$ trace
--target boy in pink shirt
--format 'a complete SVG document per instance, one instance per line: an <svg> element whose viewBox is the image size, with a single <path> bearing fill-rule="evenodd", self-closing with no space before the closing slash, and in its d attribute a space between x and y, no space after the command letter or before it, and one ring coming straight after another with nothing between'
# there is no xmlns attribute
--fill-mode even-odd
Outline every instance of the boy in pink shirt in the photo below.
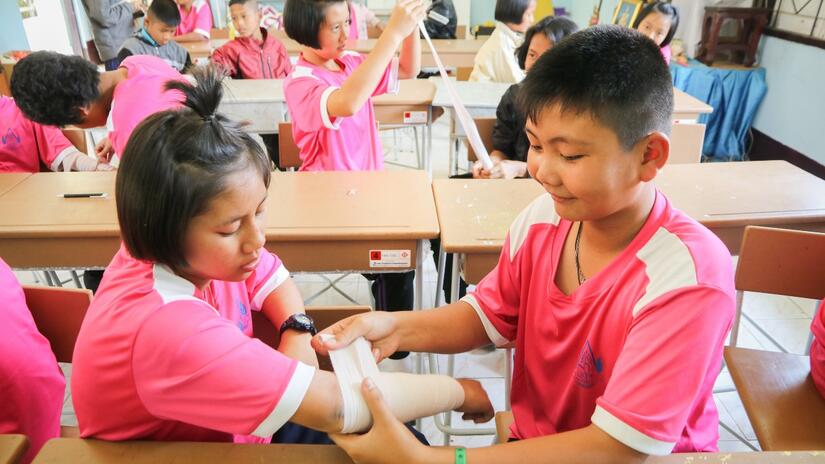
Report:
<svg viewBox="0 0 825 464"><path fill-rule="evenodd" d="M19 62L16 66L11 85L15 101L26 116L32 120L42 124L60 126L72 125L82 128L106 126L109 131L108 139L97 147L98 157L106 161L114 155L122 154L133 130L146 117L159 111L180 107L182 97L179 92L165 90L166 82L184 80L183 76L163 60L155 56L138 55L125 58L117 70L100 73L94 65L80 57L63 55L46 51L33 53Z"/></svg>
<svg viewBox="0 0 825 464"><path fill-rule="evenodd" d="M516 463L534 460L535 456L552 456L556 462L640 463L649 455L717 450L718 418L711 389L721 367L722 351L735 311L732 262L728 250L710 231L671 206L652 181L668 160L673 97L670 74L656 45L641 34L618 26L596 26L571 35L540 58L526 77L517 99L527 116L528 173L548 191L525 209L510 227L496 268L465 298L445 307L411 314L375 313L344 321L328 331L336 334L335 344L312 340L319 352L346 344L359 334L368 337L382 357L397 350L459 353L492 342L499 346L515 343L512 408L511 444L465 450L468 463ZM362 388L377 420L371 433L358 437L335 437L339 445L364 463L379 462L379 449L393 449L395 459L406 462L452 463L455 449L420 448L386 416L386 407L375 392Z"/></svg>
<svg viewBox="0 0 825 464"><path fill-rule="evenodd" d="M813 319L811 327L814 337L810 352L811 372L814 382L822 396L825 397L825 299L820 304L818 309Z"/></svg>
<svg viewBox="0 0 825 464"><path fill-rule="evenodd" d="M65 390L65 381L48 341L38 331L27 306L23 290L12 271L4 261L0 260L0 364L0 434L23 434L28 437L29 447L23 458L23 463L29 463L47 440L60 436L60 422Z"/></svg>
<svg viewBox="0 0 825 464"><path fill-rule="evenodd" d="M211 8L207 0L176 0L180 11L181 21L176 30L175 40L179 42L187 42L206 41L210 40L213 23Z"/></svg>
<svg viewBox="0 0 825 464"><path fill-rule="evenodd" d="M89 171L110 169L109 165L90 157L76 149L58 127L46 126L31 121L25 117L12 99L4 96L0 96L0 172L40 172L42 168L54 171Z"/></svg>

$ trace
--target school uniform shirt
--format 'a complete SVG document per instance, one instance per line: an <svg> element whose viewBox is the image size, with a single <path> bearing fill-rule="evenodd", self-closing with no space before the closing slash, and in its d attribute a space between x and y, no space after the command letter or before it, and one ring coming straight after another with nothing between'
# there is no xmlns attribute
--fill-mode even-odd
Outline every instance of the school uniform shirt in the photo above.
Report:
<svg viewBox="0 0 825 464"><path fill-rule="evenodd" d="M672 50L670 45L666 45L668 46L661 47L660 50L664 59L667 64L670 64L672 57Z"/></svg>
<svg viewBox="0 0 825 464"><path fill-rule="evenodd" d="M299 148L302 162L300 171L354 171L383 169L383 157L371 97L354 115L347 117L335 117L328 114L327 103L330 94L341 87L345 81L364 60L366 56L346 50L336 62L342 70L336 72L313 64L300 57L290 76L284 82L285 98L292 121L293 138ZM371 96L397 92L399 88L397 59L393 59Z"/></svg>
<svg viewBox="0 0 825 464"><path fill-rule="evenodd" d="M363 5L352 2L349 2L350 24L348 39L353 40L361 40L368 39L368 26L379 22L373 12Z"/></svg>
<svg viewBox="0 0 825 464"><path fill-rule="evenodd" d="M267 296L289 278L289 274L277 257L262 249L257 269L243 282L211 281L202 291L164 265L135 260L123 245L108 267L79 333L73 359L72 390L81 436L112 440L143 439L169 441L233 441L234 435L258 437L258 442L266 442L297 410L314 375L314 368L287 357L252 337L251 311L258 311Z"/></svg>
<svg viewBox="0 0 825 464"><path fill-rule="evenodd" d="M213 22L212 14L210 6L207 0L194 0L187 13L182 6L178 6L181 18L179 25L177 27L175 35L178 36L194 32L204 36L207 40L210 39Z"/></svg>
<svg viewBox="0 0 825 464"><path fill-rule="evenodd" d="M35 173L41 171L41 165L53 171L61 170L62 163L67 156L78 151L65 136L58 127L42 125L28 119L17 106L12 98L0 95L0 172L26 172Z"/></svg>
<svg viewBox="0 0 825 464"><path fill-rule="evenodd" d="M181 45L173 40L161 45L152 38L145 28L141 28L136 34L125 42L117 57L121 62L126 58L133 55L150 55L158 57L162 59L177 71L182 72L192 64L190 55L186 49Z"/></svg>
<svg viewBox="0 0 825 464"><path fill-rule="evenodd" d="M0 434L25 434L31 446L23 456L23 463L31 462L45 442L60 435L60 421L65 391L65 381L47 339L39 333L26 303L24 292L12 271L6 263L0 260L0 333Z"/></svg>
<svg viewBox="0 0 825 464"><path fill-rule="evenodd" d="M292 66L285 47L282 42L272 35L268 33L266 29L261 28L262 42L250 37L237 37L214 51L211 58L212 62L222 67L231 77L241 79L283 79L290 73Z"/></svg>
<svg viewBox="0 0 825 464"><path fill-rule="evenodd" d="M517 83L524 79L526 73L519 66L514 52L523 42L524 38L523 34L514 31L501 22L495 21L495 29L491 35L478 51L474 59L474 67L469 78L470 81L479 81L509 83Z"/></svg>
<svg viewBox="0 0 825 464"><path fill-rule="evenodd" d="M825 397L825 300L820 305L818 310L812 322L811 328L814 338L810 351L811 373L815 384L821 394Z"/></svg>
<svg viewBox="0 0 825 464"><path fill-rule="evenodd" d="M578 429L593 424L622 443L645 454L662 455L672 452L717 451L718 417L711 392L721 367L723 346L735 312L732 261L729 253L720 240L704 227L671 206L662 193L658 193L652 211L639 233L619 256L568 296L555 286L555 275L563 245L573 224L557 215L550 195L539 196L511 225L496 268L480 282L475 291L462 299L475 309L489 338L499 346L515 340L515 365L512 388L513 437L525 439Z"/></svg>
<svg viewBox="0 0 825 464"><path fill-rule="evenodd" d="M171 80L184 81L184 77L162 59L154 56L142 55L135 55L127 58L120 64L120 68L125 68L127 72L127 78L116 85L114 92L107 124L109 138L117 155L121 156L134 129L147 117L157 112L181 107L185 97L178 91L167 91L164 87L167 82Z"/></svg>

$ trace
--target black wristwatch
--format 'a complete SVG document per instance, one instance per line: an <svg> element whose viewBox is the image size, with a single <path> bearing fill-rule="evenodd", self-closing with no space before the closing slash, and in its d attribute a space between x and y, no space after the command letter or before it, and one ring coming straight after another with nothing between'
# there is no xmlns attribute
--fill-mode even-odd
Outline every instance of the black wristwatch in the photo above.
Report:
<svg viewBox="0 0 825 464"><path fill-rule="evenodd" d="M302 313L298 313L292 315L283 322L279 330L279 334L283 334L287 330L292 329L301 332L307 332L314 336L317 332L316 328L312 318L306 314Z"/></svg>

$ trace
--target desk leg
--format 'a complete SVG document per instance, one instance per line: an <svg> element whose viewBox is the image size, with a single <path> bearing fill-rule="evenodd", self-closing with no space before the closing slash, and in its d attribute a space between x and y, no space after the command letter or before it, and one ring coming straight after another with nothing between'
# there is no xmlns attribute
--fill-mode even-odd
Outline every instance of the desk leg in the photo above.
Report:
<svg viewBox="0 0 825 464"><path fill-rule="evenodd" d="M445 269L446 253L442 244L438 252L437 282L436 283L435 296L434 307L437 308L442 305L442 301L441 296L445 278Z"/></svg>
<svg viewBox="0 0 825 464"><path fill-rule="evenodd" d="M424 150L424 169L428 174L429 181L432 181L433 175L432 146L432 136L433 112L431 104L427 111L427 122L424 128L423 135L426 138L423 144Z"/></svg>

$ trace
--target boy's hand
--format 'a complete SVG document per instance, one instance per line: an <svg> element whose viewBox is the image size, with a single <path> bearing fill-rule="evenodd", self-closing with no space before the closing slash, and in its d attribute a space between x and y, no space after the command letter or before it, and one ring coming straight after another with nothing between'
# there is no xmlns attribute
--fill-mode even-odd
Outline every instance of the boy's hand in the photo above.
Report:
<svg viewBox="0 0 825 464"><path fill-rule="evenodd" d="M475 424L487 422L494 417L495 412L488 396L486 392L478 381L469 379L459 379L457 380L464 390L465 398L464 402L461 407L456 410L464 413L461 419L468 420L472 420Z"/></svg>
<svg viewBox="0 0 825 464"><path fill-rule="evenodd" d="M523 177L526 175L526 164L525 162L510 160L502 160L495 163L489 174L489 178L500 179L511 179Z"/></svg>
<svg viewBox="0 0 825 464"><path fill-rule="evenodd" d="M397 39L400 41L411 34L417 27L419 22L425 18L426 12L426 8L422 0L399 0L392 12L391 16L385 29L385 32L392 32L397 34Z"/></svg>
<svg viewBox="0 0 825 464"><path fill-rule="evenodd" d="M95 148L95 152L97 157L100 161L104 163L108 163L114 153L113 145L112 144L108 137L105 137L96 144Z"/></svg>
<svg viewBox="0 0 825 464"><path fill-rule="evenodd" d="M397 322L393 313L379 311L348 317L340 321L317 334L312 340L312 346L321 355L328 356L328 352L348 346L357 338L362 336L372 343L372 350L377 362L398 350L399 338L397 331ZM321 338L322 334L333 334L336 339L324 342Z"/></svg>

